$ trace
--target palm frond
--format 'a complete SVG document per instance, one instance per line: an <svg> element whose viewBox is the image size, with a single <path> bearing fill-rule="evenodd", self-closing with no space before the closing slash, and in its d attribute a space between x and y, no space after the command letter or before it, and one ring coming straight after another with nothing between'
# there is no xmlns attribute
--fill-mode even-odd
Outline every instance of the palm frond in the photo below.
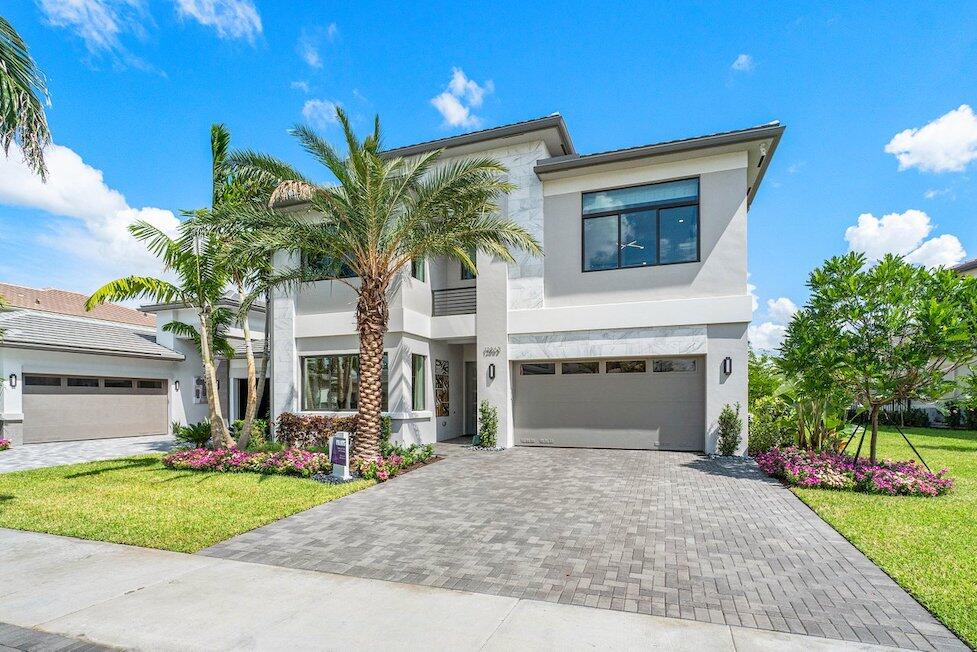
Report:
<svg viewBox="0 0 977 652"><path fill-rule="evenodd" d="M0 15L0 145L5 155L9 155L9 147L15 143L19 146L29 167L45 180L47 172L42 151L51 141L43 104L50 103L45 77L30 54L27 45L10 23Z"/></svg>
<svg viewBox="0 0 977 652"><path fill-rule="evenodd" d="M169 303L183 300L184 293L173 284L157 278L142 276L129 276L111 281L92 293L86 301L85 306L86 310L91 310L105 302L116 301L125 301L137 298L145 298L160 303Z"/></svg>

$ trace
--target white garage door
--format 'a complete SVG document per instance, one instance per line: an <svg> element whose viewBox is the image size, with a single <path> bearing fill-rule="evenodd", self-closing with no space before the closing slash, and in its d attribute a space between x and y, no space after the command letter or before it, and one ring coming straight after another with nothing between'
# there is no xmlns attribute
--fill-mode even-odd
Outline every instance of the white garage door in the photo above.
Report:
<svg viewBox="0 0 977 652"><path fill-rule="evenodd" d="M33 374L25 372L23 378L24 443L34 443L166 434L168 430L167 382L162 379L89 377L46 374Z"/></svg>
<svg viewBox="0 0 977 652"><path fill-rule="evenodd" d="M704 447L704 366L702 358L651 358L641 359L522 362L514 365L514 410L515 442L520 445L701 451Z"/></svg>

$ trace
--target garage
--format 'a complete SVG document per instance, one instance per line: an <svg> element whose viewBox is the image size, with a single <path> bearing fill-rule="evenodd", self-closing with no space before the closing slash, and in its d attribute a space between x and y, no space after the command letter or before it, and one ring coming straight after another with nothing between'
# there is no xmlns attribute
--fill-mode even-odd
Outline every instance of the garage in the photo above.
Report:
<svg viewBox="0 0 977 652"><path fill-rule="evenodd" d="M614 360L552 360L516 362L513 369L513 417L516 445L703 451L705 430L704 366L702 357L668 358L638 358Z"/></svg>
<svg viewBox="0 0 977 652"><path fill-rule="evenodd" d="M24 443L38 443L166 434L168 430L168 397L166 380L157 378L126 378L47 374L34 374L24 371L23 379Z"/></svg>

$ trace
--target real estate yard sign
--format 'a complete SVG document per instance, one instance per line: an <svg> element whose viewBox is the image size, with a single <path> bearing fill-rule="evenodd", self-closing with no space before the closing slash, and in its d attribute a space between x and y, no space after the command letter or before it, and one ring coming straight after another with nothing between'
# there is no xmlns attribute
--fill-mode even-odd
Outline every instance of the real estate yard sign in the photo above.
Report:
<svg viewBox="0 0 977 652"><path fill-rule="evenodd" d="M349 467L349 455L351 434L347 432L338 432L329 439L330 447L330 461L332 464L332 476L346 480L351 478Z"/></svg>

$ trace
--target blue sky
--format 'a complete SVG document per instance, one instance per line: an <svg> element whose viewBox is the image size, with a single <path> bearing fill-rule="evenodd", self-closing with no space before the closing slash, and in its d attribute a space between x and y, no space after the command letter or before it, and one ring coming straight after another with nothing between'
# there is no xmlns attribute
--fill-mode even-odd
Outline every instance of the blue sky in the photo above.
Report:
<svg viewBox="0 0 977 652"><path fill-rule="evenodd" d="M261 0L12 0L1 10L26 39L48 77L52 96L49 119L57 148L50 155L55 182L42 187L22 174L16 156L0 163L0 280L88 291L114 276L147 269L151 263L125 236L125 222L139 216L169 226L181 210L204 206L208 200L208 128L215 120L228 124L235 143L287 158L315 176L318 172L285 132L295 122L310 121L332 138L338 131L324 116L334 102L346 107L363 130L378 111L391 147L561 111L581 152L590 152L749 126L779 119L789 127L750 213L750 269L758 303L753 336L759 342L775 341L793 306L804 302L806 274L826 257L856 248L874 255L896 250L928 265L977 255L977 193L972 178L977 167L977 73L977 10L955 4L899 3L884 11L869 3L761 3L628 3L597 14L584 3L525 3L515 6L460 4L273 2Z"/></svg>

